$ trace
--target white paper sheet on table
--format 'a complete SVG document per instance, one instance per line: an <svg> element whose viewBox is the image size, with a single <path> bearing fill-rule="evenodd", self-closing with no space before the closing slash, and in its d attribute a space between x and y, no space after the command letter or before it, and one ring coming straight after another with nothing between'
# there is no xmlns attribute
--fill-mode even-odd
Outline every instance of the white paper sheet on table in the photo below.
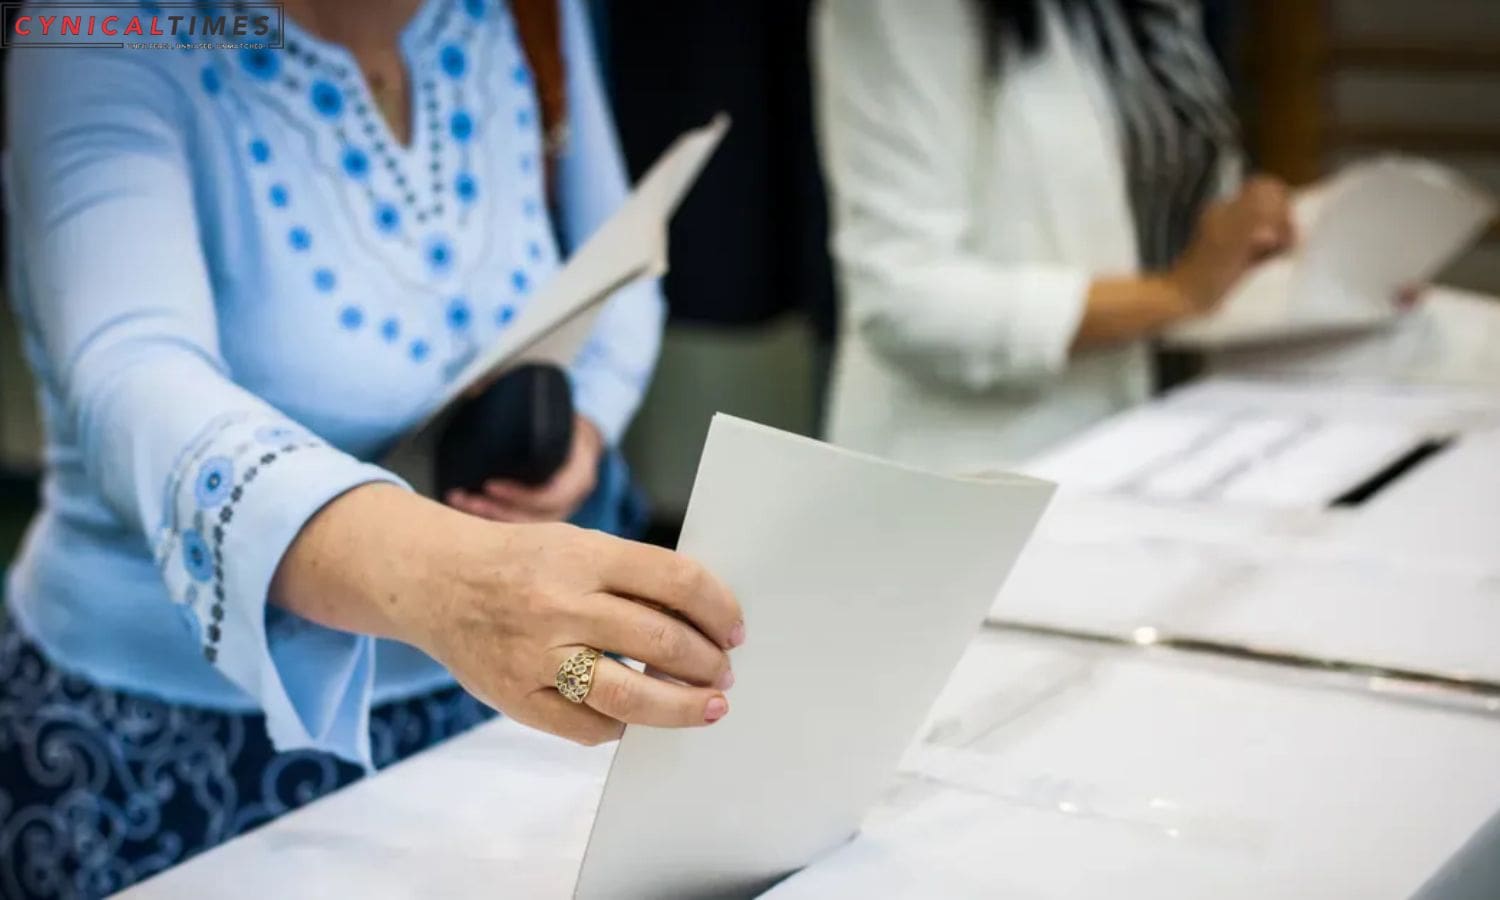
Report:
<svg viewBox="0 0 1500 900"><path fill-rule="evenodd" d="M592 329L605 301L621 288L641 279L661 275L667 267L667 226L671 216L729 129L729 118L721 113L706 125L681 135L647 172L623 204L543 286L497 343L481 353L454 377L434 411L403 437L384 462L424 494L430 486L430 442L462 396L495 380L513 368L526 363L544 362L566 367L572 363Z"/></svg>
<svg viewBox="0 0 1500 900"><path fill-rule="evenodd" d="M721 415L713 419L678 548L704 563L735 590L745 610L748 642L732 654L737 679L728 716L711 727L691 730L627 728L614 761L579 878L578 898L745 897L847 839L877 797L1032 531L1050 495L1052 485L1022 476L961 480L931 475Z"/></svg>
<svg viewBox="0 0 1500 900"><path fill-rule="evenodd" d="M1284 412L1233 406L1219 409L1181 408L1168 403L1150 405L1121 414L1023 466L1031 474L1057 481L1065 487L1108 491L1157 500L1239 504L1272 508L1319 509L1374 475L1434 434L1424 423L1374 421L1308 412Z"/></svg>
<svg viewBox="0 0 1500 900"><path fill-rule="evenodd" d="M1326 181L1298 193L1293 205L1299 243L1289 256L1268 261L1249 272L1214 315L1173 329L1167 339L1176 345L1205 349L1368 331L1393 322L1397 315L1396 298L1403 287L1423 284L1466 247L1495 215L1495 200L1454 171L1425 160L1383 158L1352 165Z"/></svg>
<svg viewBox="0 0 1500 900"><path fill-rule="evenodd" d="M1281 380L1218 377L1181 388L1164 397L1106 420L1023 464L1020 470L1059 483L1065 493L1079 488L1157 502L1190 502L1201 507L1316 511L1430 440L1462 437L1387 487L1370 502L1379 506L1387 495L1405 494L1403 485L1433 468L1450 466L1469 441L1500 426L1500 395L1470 388L1372 383L1307 383Z"/></svg>
<svg viewBox="0 0 1500 900"><path fill-rule="evenodd" d="M1215 375L1290 376L1306 379L1469 386L1500 390L1500 298L1437 285L1424 291L1416 307L1401 314L1390 328L1371 333L1274 344L1224 348L1208 355L1208 370Z"/></svg>

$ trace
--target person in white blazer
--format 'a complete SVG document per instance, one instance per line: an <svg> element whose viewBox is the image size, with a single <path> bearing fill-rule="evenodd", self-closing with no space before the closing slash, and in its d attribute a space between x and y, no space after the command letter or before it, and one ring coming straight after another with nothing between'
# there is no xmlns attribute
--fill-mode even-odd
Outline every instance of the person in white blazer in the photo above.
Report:
<svg viewBox="0 0 1500 900"><path fill-rule="evenodd" d="M1288 246L1292 238L1286 186L1265 177L1239 184L1239 160L1222 81L1203 44L1195 5L1174 0L1004 3L975 0L822 0L812 21L819 141L831 194L832 244L841 295L841 327L829 402L828 438L836 443L938 471L973 472L1015 463L1148 396L1152 384L1148 339L1172 324L1210 311L1250 265ZM1158 119L1193 132L1217 116L1230 123L1196 144L1209 184L1173 246L1169 222L1158 228L1138 207L1163 206L1163 215L1183 215L1178 171L1188 163L1152 151L1164 145ZM1131 45L1145 34L1157 43L1147 50Z"/></svg>

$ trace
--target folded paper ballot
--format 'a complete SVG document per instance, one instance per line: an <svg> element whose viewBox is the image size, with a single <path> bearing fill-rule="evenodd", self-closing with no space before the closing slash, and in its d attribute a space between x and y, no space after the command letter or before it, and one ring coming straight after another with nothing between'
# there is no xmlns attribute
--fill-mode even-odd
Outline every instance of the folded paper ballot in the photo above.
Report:
<svg viewBox="0 0 1500 900"><path fill-rule="evenodd" d="M624 203L542 287L498 342L471 361L453 380L434 410L400 440L383 462L423 493L431 493L431 457L434 438L462 398L482 389L514 367L527 363L550 363L565 367L572 363L585 342L604 303L617 290L643 278L660 276L667 266L667 222L730 127L728 115L720 114L706 125L682 134L646 173Z"/></svg>
<svg viewBox="0 0 1500 900"><path fill-rule="evenodd" d="M1398 316L1397 298L1403 287L1425 284L1477 237L1496 212L1494 199L1454 171L1427 161L1390 157L1354 164L1331 178L1298 193L1292 210L1299 241L1290 255L1265 262L1248 273L1215 314L1170 330L1166 340L1176 346L1209 349L1370 331L1393 322Z"/></svg>
<svg viewBox="0 0 1500 900"><path fill-rule="evenodd" d="M1052 484L1018 475L970 480L932 475L719 414L711 423L678 549L710 567L737 593L745 612L748 641L732 657L737 679L727 717L708 728L683 730L629 727L613 761L576 887L576 898L749 897L849 838L888 780L1049 502Z"/></svg>

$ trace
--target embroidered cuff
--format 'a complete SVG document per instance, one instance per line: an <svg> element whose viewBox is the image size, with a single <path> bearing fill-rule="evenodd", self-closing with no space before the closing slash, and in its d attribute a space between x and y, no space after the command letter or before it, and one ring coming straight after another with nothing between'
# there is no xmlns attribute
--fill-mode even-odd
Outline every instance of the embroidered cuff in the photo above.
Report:
<svg viewBox="0 0 1500 900"><path fill-rule="evenodd" d="M369 760L368 707L373 681L374 640L329 629L267 605L269 585L281 558L306 521L337 495L366 482L400 480L383 469L357 461L299 428L253 416L219 419L180 459L168 483L167 520L158 536L156 555L170 593L202 647L203 657L260 702L272 741L278 749L313 747L367 764Z"/></svg>

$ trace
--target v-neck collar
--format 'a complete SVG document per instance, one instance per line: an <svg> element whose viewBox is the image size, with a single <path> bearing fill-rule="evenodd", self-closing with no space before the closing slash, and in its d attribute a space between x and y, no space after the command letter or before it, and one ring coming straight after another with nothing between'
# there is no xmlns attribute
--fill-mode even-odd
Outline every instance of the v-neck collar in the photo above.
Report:
<svg viewBox="0 0 1500 900"><path fill-rule="evenodd" d="M424 0L398 34L398 48L409 84L410 140L400 142L391 123L380 111L366 77L349 48L313 34L289 18L283 24L285 66L264 50L243 61L256 90L276 93L289 89L311 104L313 122L335 142L331 163L362 184L373 205L386 198L403 205L419 227L444 216L460 185L453 181L472 166L471 137L480 126L471 84L478 55L479 33L503 13L505 0ZM376 198L365 172L380 168L393 180L394 197ZM394 229L395 218L379 209L375 214L382 230Z"/></svg>
<svg viewBox="0 0 1500 900"><path fill-rule="evenodd" d="M381 112L368 78L353 53L344 45L322 38L301 25L288 15L283 17L285 37L289 48L296 48L306 57L316 61L327 60L332 74L347 87L354 87L362 101L375 111L373 118L379 123L380 138L399 153L409 157L414 150L431 111L417 88L420 57L435 46L455 0L423 0L398 33L397 42L407 86L407 140L400 140L391 121Z"/></svg>
<svg viewBox="0 0 1500 900"><path fill-rule="evenodd" d="M418 44L432 44L439 29L433 25L440 25L455 4L455 0L423 0L398 33L398 42L404 52L415 49ZM300 41L309 46L352 64L355 59L345 46L320 37L303 26L287 14L283 19L285 32L288 38Z"/></svg>

